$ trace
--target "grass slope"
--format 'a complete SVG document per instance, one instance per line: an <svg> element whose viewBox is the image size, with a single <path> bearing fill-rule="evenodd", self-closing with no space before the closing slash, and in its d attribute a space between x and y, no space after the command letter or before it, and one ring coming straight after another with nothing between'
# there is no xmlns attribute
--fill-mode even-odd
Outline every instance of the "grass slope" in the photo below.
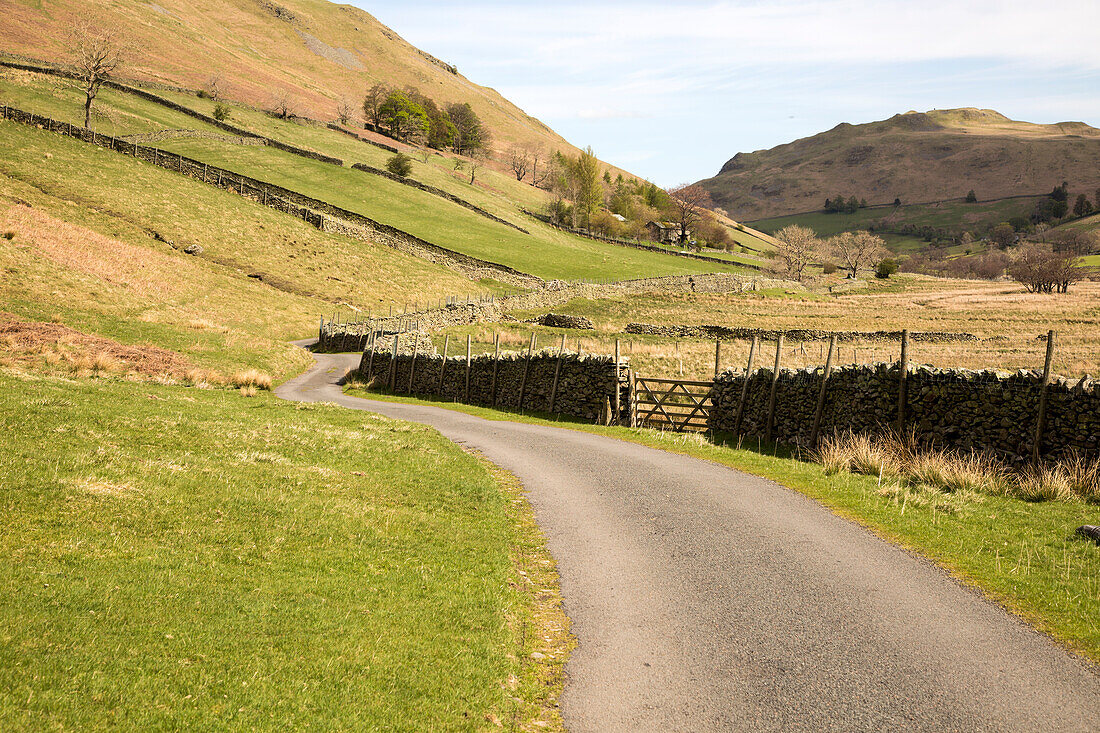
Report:
<svg viewBox="0 0 1100 733"><path fill-rule="evenodd" d="M346 304L365 310L404 304L411 294L424 300L482 288L448 270L386 248L321 232L301 221L148 164L60 136L8 122L0 124L0 233L12 233L12 240L0 239L0 309L34 320L59 320L81 330L106 334L130 344L147 342L182 352L198 364L212 368L257 367L282 376L302 368L304 356L284 341L314 334L320 315ZM179 251L190 244L204 248L196 258ZM209 327L193 328L194 321L207 321ZM175 241L176 249L152 237ZM262 282L248 275L263 274Z"/></svg>
<svg viewBox="0 0 1100 733"><path fill-rule="evenodd" d="M547 649L541 641L521 638L521 623L540 631L518 572L537 564L542 582L551 566L520 496L505 496L487 469L430 429L324 405L295 406L269 397L248 399L231 393L98 380L68 380L0 374L0 426L7 437L0 461L0 504L6 516L0 576L0 728L305 728L413 730L477 728L494 719L544 717L553 688L521 661L527 649Z"/></svg>

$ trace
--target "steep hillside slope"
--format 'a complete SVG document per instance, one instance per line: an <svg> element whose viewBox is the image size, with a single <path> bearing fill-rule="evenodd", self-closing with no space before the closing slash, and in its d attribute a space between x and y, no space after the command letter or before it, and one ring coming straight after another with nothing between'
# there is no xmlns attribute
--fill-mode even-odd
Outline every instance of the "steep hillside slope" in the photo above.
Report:
<svg viewBox="0 0 1100 733"><path fill-rule="evenodd" d="M550 149L576 150L541 122L525 114L498 93L469 81L450 65L417 49L363 10L322 0L160 0L153 2L110 0L92 3L81 0L0 0L0 49L8 53L63 63L70 57L69 31L82 20L116 28L129 49L124 76L198 89L215 73L223 77L227 97L250 105L267 106L278 93L286 92L296 113L324 120L335 119L338 102L346 97L357 108L367 88L379 81L398 87L415 86L439 103L468 102L491 129L499 149L513 142L540 144Z"/></svg>
<svg viewBox="0 0 1100 733"><path fill-rule="evenodd" d="M842 123L831 130L767 150L735 154L715 177L702 181L716 202L737 219L753 220L821 209L826 198L840 194L880 205L900 198L904 204L961 198L973 189L980 200L1048 192L1063 181L1069 181L1073 190L1093 191L1100 183L1100 130L1077 121L1045 125L1014 121L994 111L968 108L899 114L887 120L858 125Z"/></svg>

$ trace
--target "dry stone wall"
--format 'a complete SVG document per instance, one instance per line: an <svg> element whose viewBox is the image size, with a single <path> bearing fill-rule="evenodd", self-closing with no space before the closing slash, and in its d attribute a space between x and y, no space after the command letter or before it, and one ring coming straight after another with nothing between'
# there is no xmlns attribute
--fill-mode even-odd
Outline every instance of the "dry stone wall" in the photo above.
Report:
<svg viewBox="0 0 1100 733"><path fill-rule="evenodd" d="M874 341L901 341L902 331L829 331L813 329L797 329L775 330L757 328L710 325L659 325L639 323L628 323L624 330L628 333L659 336L669 338L750 339L754 336L774 340L782 333L787 340L798 341L809 341L826 340L835 335L840 342ZM981 340L977 335L963 332L909 332L910 340L917 342L939 343L946 342L973 342Z"/></svg>
<svg viewBox="0 0 1100 733"><path fill-rule="evenodd" d="M1021 461L1030 454L1038 413L1041 376L1034 372L944 370L920 366L910 369L907 381L906 428L914 431L920 443L950 450L986 451ZM881 434L893 429L898 418L899 366L880 364L842 367L833 371L827 383L821 434L852 431L858 433ZM1048 456L1078 451L1093 455L1100 454L1100 382L1088 379L1074 380L1056 378L1049 387L1047 425L1040 452ZM776 388L773 437L779 443L808 445L824 370L780 370ZM725 371L714 382L709 428L718 431L733 431L745 379L743 372ZM750 377L741 430L745 436L765 438L773 371L761 368Z"/></svg>
<svg viewBox="0 0 1100 733"><path fill-rule="evenodd" d="M605 236L580 229L565 226L555 222L549 217L527 209L523 209L524 213L554 228L579 236L620 246L649 251L655 251L665 254L734 266L754 270L764 270L763 266L741 262L737 262L716 257L688 252L672 250L654 245L648 245L637 241Z"/></svg>
<svg viewBox="0 0 1100 733"><path fill-rule="evenodd" d="M444 190L410 178L399 176L388 171L360 163L354 163L351 168L383 177L398 183L418 189L457 204L491 220L526 234L531 234L528 230L501 218L480 207Z"/></svg>
<svg viewBox="0 0 1100 733"><path fill-rule="evenodd" d="M395 361L385 341L378 341L378 350L365 352L358 371L360 378L384 387L392 385L393 392L433 396L464 403L549 412L587 421L597 421L607 404L615 405L615 390L619 390L621 414L629 413L629 388L628 365L624 359L616 373L614 358L563 352L559 372L557 351L538 351L528 360L526 354L516 353L501 354L499 361L492 355L474 356L469 363L469 393L466 389L467 363L465 357L446 357L434 355L399 353ZM554 393L555 372L558 372L557 389Z"/></svg>

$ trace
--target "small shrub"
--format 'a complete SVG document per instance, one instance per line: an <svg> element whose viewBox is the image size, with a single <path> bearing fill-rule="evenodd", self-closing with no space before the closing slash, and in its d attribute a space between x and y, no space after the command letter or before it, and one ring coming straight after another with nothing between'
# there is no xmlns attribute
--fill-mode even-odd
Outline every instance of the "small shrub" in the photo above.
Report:
<svg viewBox="0 0 1100 733"><path fill-rule="evenodd" d="M255 386L251 385L240 386L239 391L242 396L249 397L255 397L257 394L257 390Z"/></svg>
<svg viewBox="0 0 1100 733"><path fill-rule="evenodd" d="M898 263L895 260L887 258L882 260L878 265L876 269L876 278L881 279L887 279L892 275L896 273L899 267Z"/></svg>
<svg viewBox="0 0 1100 733"><path fill-rule="evenodd" d="M205 99L210 97L210 93L203 89L201 89L196 92L196 96L201 99Z"/></svg>
<svg viewBox="0 0 1100 733"><path fill-rule="evenodd" d="M215 105L213 112L213 117L219 121L224 121L230 118L231 111L228 105L220 103Z"/></svg>
<svg viewBox="0 0 1100 733"><path fill-rule="evenodd" d="M387 161L386 166L387 170L395 175L403 178L409 175L412 169L412 157L400 152L393 156Z"/></svg>
<svg viewBox="0 0 1100 733"><path fill-rule="evenodd" d="M264 390L270 390L272 385L272 380L269 374L253 369L245 371L236 373L231 377L230 382L234 387L252 387Z"/></svg>
<svg viewBox="0 0 1100 733"><path fill-rule="evenodd" d="M837 265L831 262L827 262L823 264L823 273L827 275L836 273L838 269Z"/></svg>
<svg viewBox="0 0 1100 733"><path fill-rule="evenodd" d="M15 231L7 231L3 233L3 238L7 240L13 240L16 235Z"/></svg>

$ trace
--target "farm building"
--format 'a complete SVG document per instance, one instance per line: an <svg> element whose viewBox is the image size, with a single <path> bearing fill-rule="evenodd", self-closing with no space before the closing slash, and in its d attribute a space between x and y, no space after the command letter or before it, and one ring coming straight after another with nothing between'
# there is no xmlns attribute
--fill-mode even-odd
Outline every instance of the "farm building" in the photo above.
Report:
<svg viewBox="0 0 1100 733"><path fill-rule="evenodd" d="M665 222L649 221L646 226L651 239L656 242L663 243L671 243L675 244L680 242L680 225L676 222ZM685 239L690 239L691 235L691 231L687 229Z"/></svg>

